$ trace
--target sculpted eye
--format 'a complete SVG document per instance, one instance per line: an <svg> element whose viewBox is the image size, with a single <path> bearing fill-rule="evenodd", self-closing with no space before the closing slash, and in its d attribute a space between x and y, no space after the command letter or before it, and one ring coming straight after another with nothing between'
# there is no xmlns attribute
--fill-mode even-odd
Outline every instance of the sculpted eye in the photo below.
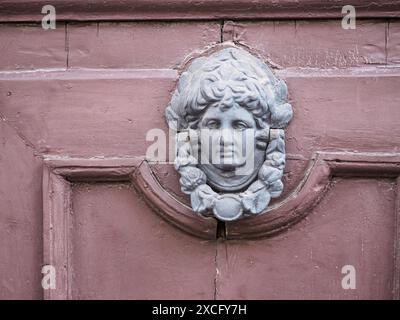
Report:
<svg viewBox="0 0 400 320"><path fill-rule="evenodd" d="M233 128L237 130L242 130L250 128L250 127L246 122L238 120L239 121L234 121L233 124Z"/></svg>
<svg viewBox="0 0 400 320"><path fill-rule="evenodd" d="M208 120L205 125L206 128L211 129L218 129L220 126L220 122L217 120Z"/></svg>

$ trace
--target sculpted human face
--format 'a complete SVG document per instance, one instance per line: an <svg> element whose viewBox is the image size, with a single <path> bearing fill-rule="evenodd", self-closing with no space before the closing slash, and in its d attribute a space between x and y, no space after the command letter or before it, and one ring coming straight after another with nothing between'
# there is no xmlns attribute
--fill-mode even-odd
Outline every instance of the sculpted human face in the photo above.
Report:
<svg viewBox="0 0 400 320"><path fill-rule="evenodd" d="M210 185L219 190L227 192L234 192L242 189L249 185L256 177L259 169L264 161L265 151L256 147L256 141L255 136L258 130L252 113L240 106L234 106L224 109L217 107L209 107L203 115L199 123L201 142L200 150L203 157L200 162L200 167L204 172Z"/></svg>

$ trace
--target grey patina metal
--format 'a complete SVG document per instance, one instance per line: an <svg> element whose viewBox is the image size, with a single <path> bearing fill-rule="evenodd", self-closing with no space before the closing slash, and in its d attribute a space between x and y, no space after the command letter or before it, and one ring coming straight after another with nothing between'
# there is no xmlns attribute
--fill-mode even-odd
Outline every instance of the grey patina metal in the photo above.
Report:
<svg viewBox="0 0 400 320"><path fill-rule="evenodd" d="M192 207L195 212L206 215L212 214L217 218L224 221L232 221L248 215L262 213L267 207L271 198L278 197L283 189L282 179L285 160L284 129L292 118L292 107L287 101L287 87L284 81L278 79L264 62L242 49L234 47L220 49L209 56L195 59L186 71L182 73L178 85L166 110L166 117L170 128L177 130L178 143L175 167L181 175L180 182L182 191L190 195Z"/></svg>

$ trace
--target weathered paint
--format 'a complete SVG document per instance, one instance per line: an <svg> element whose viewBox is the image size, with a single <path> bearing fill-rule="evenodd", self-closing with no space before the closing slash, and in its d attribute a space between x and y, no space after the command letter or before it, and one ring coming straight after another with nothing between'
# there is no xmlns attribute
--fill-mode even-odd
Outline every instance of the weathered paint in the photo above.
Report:
<svg viewBox="0 0 400 320"><path fill-rule="evenodd" d="M308 1L304 8L299 8L296 2L285 1L293 10L278 8L274 11L265 2L264 9L240 10L233 1L225 14L216 1L201 1L203 11L193 8L186 16L179 9L183 4L177 0L170 12L160 10L148 11L156 2L141 3L134 19L144 20L169 17L179 23L162 21L105 23L123 18L133 12L119 13L118 7L103 7L101 16L94 16L80 3L81 13L60 9L60 16L65 18L55 30L42 30L39 24L1 24L0 29L2 56L0 68L0 298L17 299L62 298L236 298L240 299L305 298L363 298L386 299L399 297L399 254L398 250L399 180L395 175L392 162L381 160L399 153L400 139L399 27L398 21L381 19L398 15L397 2L389 2L374 11L369 2L359 1L355 5L369 6L370 10L359 14L370 19L359 21L357 32L340 29L340 14L320 1ZM295 115L287 136L288 161L285 172L285 199L302 186L301 182L316 151L325 151L347 154L361 153L378 157L365 167L365 158L338 159L351 174L346 177L326 177L328 185L317 203L304 211L306 218L270 238L238 239L235 227L204 224L219 240L197 233L193 220L185 220L187 207L170 199L169 192L184 203L189 203L179 190L178 178L171 166L151 165L156 180L135 178L141 185L115 179L121 172L116 169L107 175L101 167L114 165L123 158L142 157L150 143L145 141L145 133L152 128L166 129L164 113L183 63L223 39L244 46L276 67L277 74L287 82ZM40 285L42 264L48 261L50 248L63 249L66 243L71 256L65 292L43 293ZM75 165L96 156L103 165L71 183L61 177L55 163L77 157ZM0 9L11 14L0 14L1 21L41 21L32 11L37 1L20 1L7 8L2 2ZM65 211L70 216L67 242L50 238L49 217L61 222ZM341 266L353 264L358 274L356 290L342 290L341 285ZM54 185L42 184L42 172L54 175ZM266 14L286 21L250 21L254 18L266 18ZM311 185L304 199L319 191L320 184ZM221 21L237 17L247 17L246 21ZM61 191L68 187L71 191L67 200ZM334 17L338 20L307 20L313 18ZM170 225L163 218L177 220ZM101 22L86 23L95 18ZM75 178L80 175L75 166Z"/></svg>

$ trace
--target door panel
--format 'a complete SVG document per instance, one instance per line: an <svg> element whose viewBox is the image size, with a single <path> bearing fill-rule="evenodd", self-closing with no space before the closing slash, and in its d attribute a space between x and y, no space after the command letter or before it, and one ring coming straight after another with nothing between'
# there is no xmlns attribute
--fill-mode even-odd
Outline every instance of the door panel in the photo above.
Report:
<svg viewBox="0 0 400 320"><path fill-rule="evenodd" d="M252 241L236 241L220 242L218 246L217 267L219 271L217 279L217 297L221 299L266 299L336 299L393 299L393 281L397 281L393 273L394 235L396 231L395 216L395 206L396 184L394 180L346 179L335 179L324 198L307 217L288 231L269 239ZM342 266L353 265L357 272L356 282L357 290L343 290L341 283L343 277Z"/></svg>
<svg viewBox="0 0 400 320"><path fill-rule="evenodd" d="M73 220L72 245L73 291L72 298L89 299L213 299L214 293L213 287L214 281L216 244L212 241L206 241L189 236L171 226L157 216L143 201L130 184L101 184L77 184L73 186Z"/></svg>

